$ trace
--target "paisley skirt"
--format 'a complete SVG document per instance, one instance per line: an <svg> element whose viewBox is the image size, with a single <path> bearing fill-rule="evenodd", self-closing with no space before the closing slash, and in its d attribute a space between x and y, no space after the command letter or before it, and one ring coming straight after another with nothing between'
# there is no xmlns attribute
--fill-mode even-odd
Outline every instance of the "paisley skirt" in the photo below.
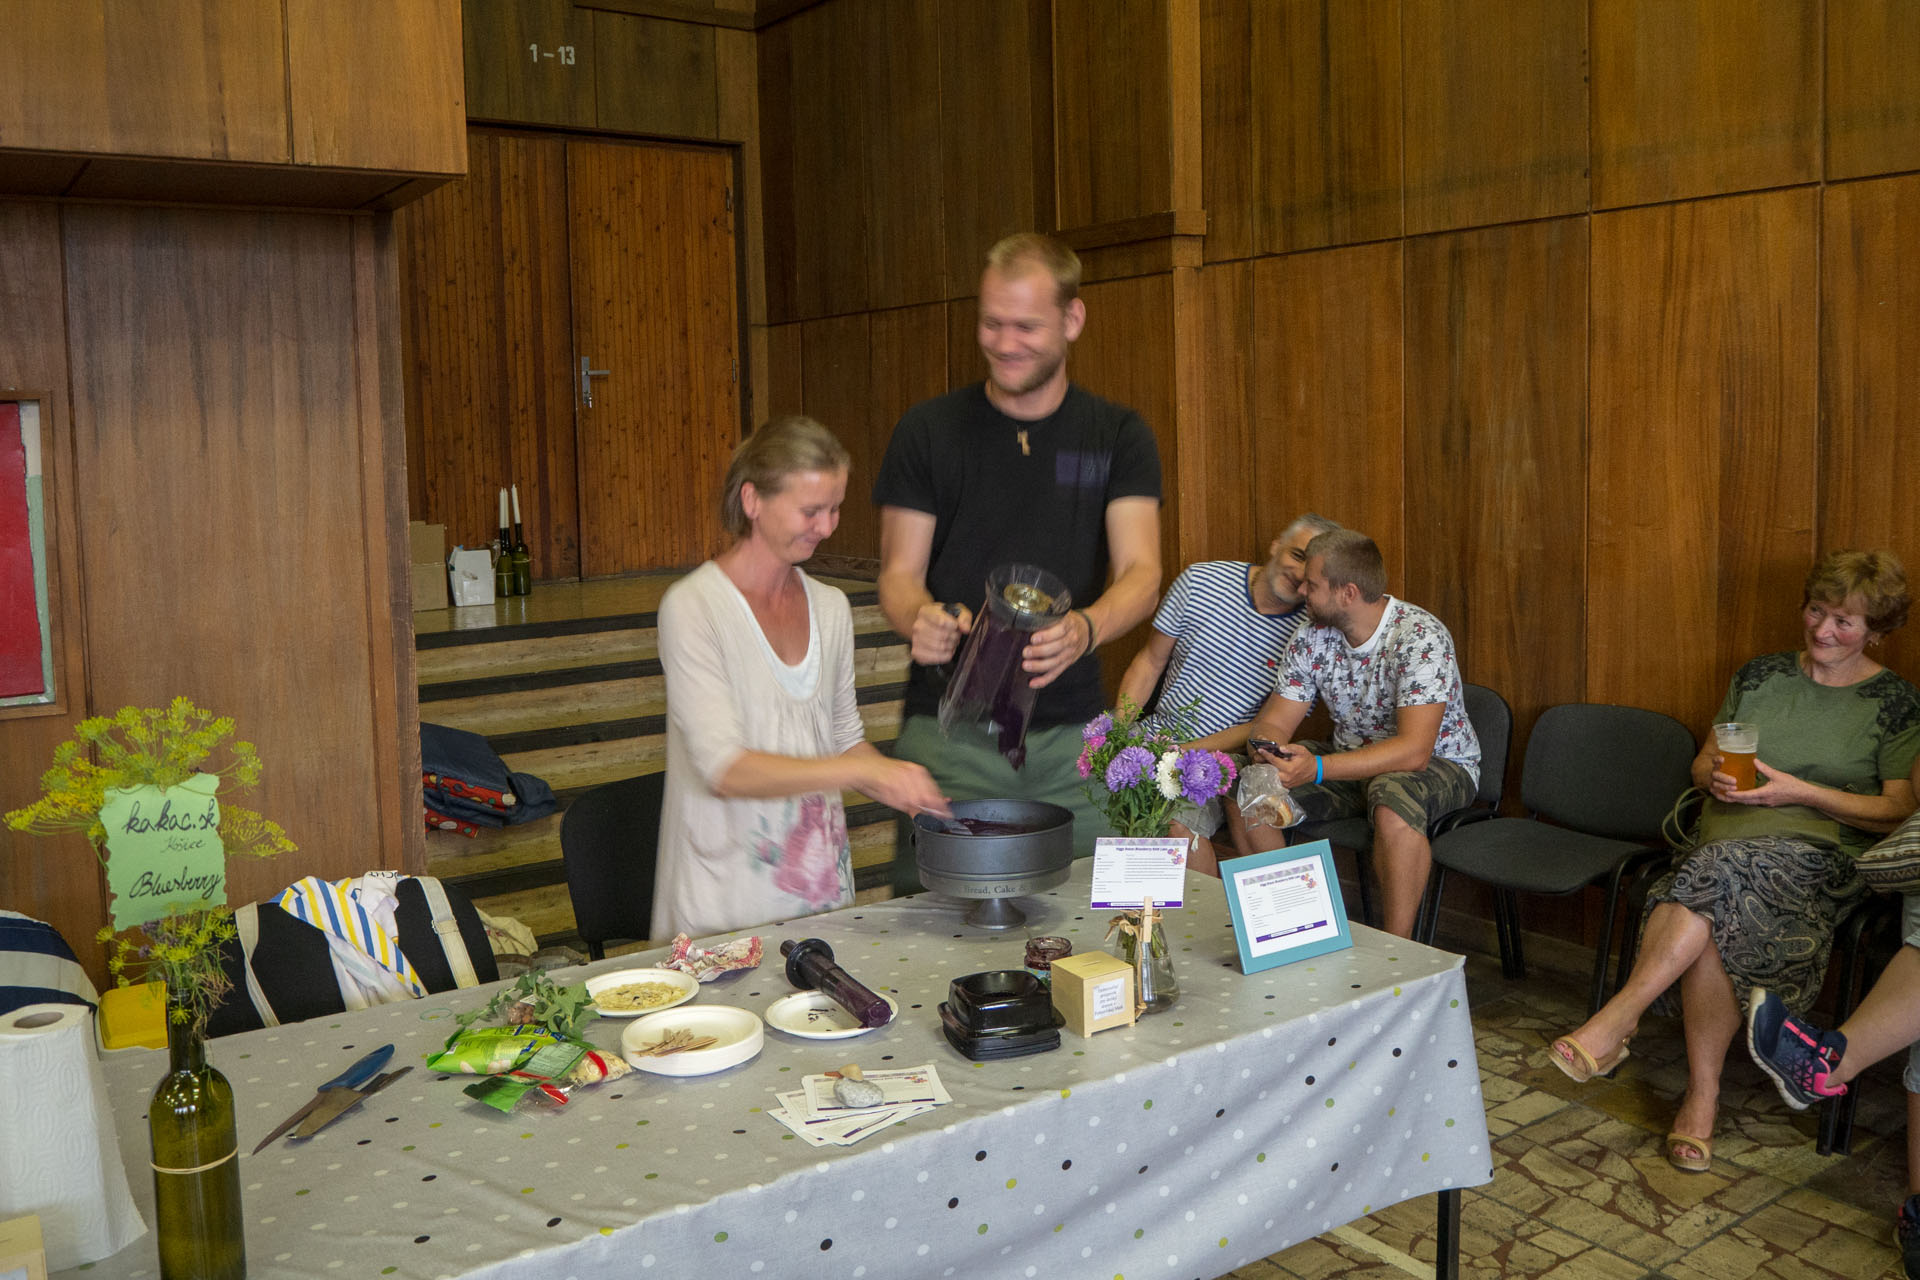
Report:
<svg viewBox="0 0 1920 1280"><path fill-rule="evenodd" d="M1821 989L1836 928L1869 893L1849 854L1787 836L1721 840L1702 846L1649 890L1648 911L1662 901L1674 902L1708 919L1712 938L1742 1009L1753 986L1763 986L1779 995L1790 1009L1805 1011Z"/></svg>

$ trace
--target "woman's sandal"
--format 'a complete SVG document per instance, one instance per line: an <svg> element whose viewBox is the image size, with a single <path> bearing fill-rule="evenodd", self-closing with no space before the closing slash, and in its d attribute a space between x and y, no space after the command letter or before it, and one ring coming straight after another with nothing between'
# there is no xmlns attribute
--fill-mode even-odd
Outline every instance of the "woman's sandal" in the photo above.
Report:
<svg viewBox="0 0 1920 1280"><path fill-rule="evenodd" d="M1667 1134L1664 1141L1667 1161L1676 1169L1687 1172L1707 1172L1711 1170L1712 1143L1710 1139L1686 1134L1675 1131ZM1683 1155L1680 1150L1684 1147L1689 1147L1700 1153L1695 1156Z"/></svg>
<svg viewBox="0 0 1920 1280"><path fill-rule="evenodd" d="M1548 1059L1574 1082L1584 1084L1598 1076L1610 1074L1629 1056L1628 1042L1624 1041L1604 1059L1596 1060L1579 1043L1566 1036L1554 1041L1549 1049ZM1564 1047L1568 1052L1564 1054L1560 1051Z"/></svg>

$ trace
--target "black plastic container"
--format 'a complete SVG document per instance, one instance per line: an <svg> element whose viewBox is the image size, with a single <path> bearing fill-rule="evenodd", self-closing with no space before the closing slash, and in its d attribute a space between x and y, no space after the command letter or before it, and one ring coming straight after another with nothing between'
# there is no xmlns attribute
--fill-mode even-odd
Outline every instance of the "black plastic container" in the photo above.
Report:
<svg viewBox="0 0 1920 1280"><path fill-rule="evenodd" d="M1052 1008L1050 988L1024 969L985 971L951 980L948 1001L939 1005L943 1031L950 1044L967 1057L977 1061L1023 1056L1059 1047L1062 1021Z"/></svg>

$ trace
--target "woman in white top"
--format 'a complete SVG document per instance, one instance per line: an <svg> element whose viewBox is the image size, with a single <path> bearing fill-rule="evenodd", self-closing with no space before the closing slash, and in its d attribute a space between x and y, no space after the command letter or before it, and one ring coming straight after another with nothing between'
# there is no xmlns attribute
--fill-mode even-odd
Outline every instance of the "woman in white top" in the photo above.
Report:
<svg viewBox="0 0 1920 1280"><path fill-rule="evenodd" d="M851 612L844 593L813 581L798 568L836 528L848 481L849 455L826 428L806 417L786 417L766 424L736 450L725 483L722 514L734 545L669 588L658 611L659 654L665 671L668 704L667 759L651 936L662 940L681 932L701 936L829 910L853 901L851 856L841 792L850 787L907 812L952 812L925 768L888 758L865 741L855 698Z"/></svg>

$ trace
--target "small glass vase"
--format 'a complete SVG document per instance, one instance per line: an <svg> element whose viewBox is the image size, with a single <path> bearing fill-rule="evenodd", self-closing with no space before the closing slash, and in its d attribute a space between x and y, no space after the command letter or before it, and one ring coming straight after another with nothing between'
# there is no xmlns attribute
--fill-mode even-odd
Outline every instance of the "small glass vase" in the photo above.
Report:
<svg viewBox="0 0 1920 1280"><path fill-rule="evenodd" d="M1163 931L1164 918L1157 920L1145 956L1141 955L1136 932L1132 929L1118 930L1108 944L1108 950L1134 968L1137 998L1142 1016L1164 1011L1173 1007L1179 996L1179 989L1172 962L1170 946ZM1124 912L1127 919L1137 930L1140 912Z"/></svg>
<svg viewBox="0 0 1920 1280"><path fill-rule="evenodd" d="M155 1190L156 1232L162 1280L244 1280L246 1273L234 1096L228 1080L207 1062L203 1030L190 1019L176 1020L176 1004L168 1001L169 1072L157 1086L148 1111Z"/></svg>

